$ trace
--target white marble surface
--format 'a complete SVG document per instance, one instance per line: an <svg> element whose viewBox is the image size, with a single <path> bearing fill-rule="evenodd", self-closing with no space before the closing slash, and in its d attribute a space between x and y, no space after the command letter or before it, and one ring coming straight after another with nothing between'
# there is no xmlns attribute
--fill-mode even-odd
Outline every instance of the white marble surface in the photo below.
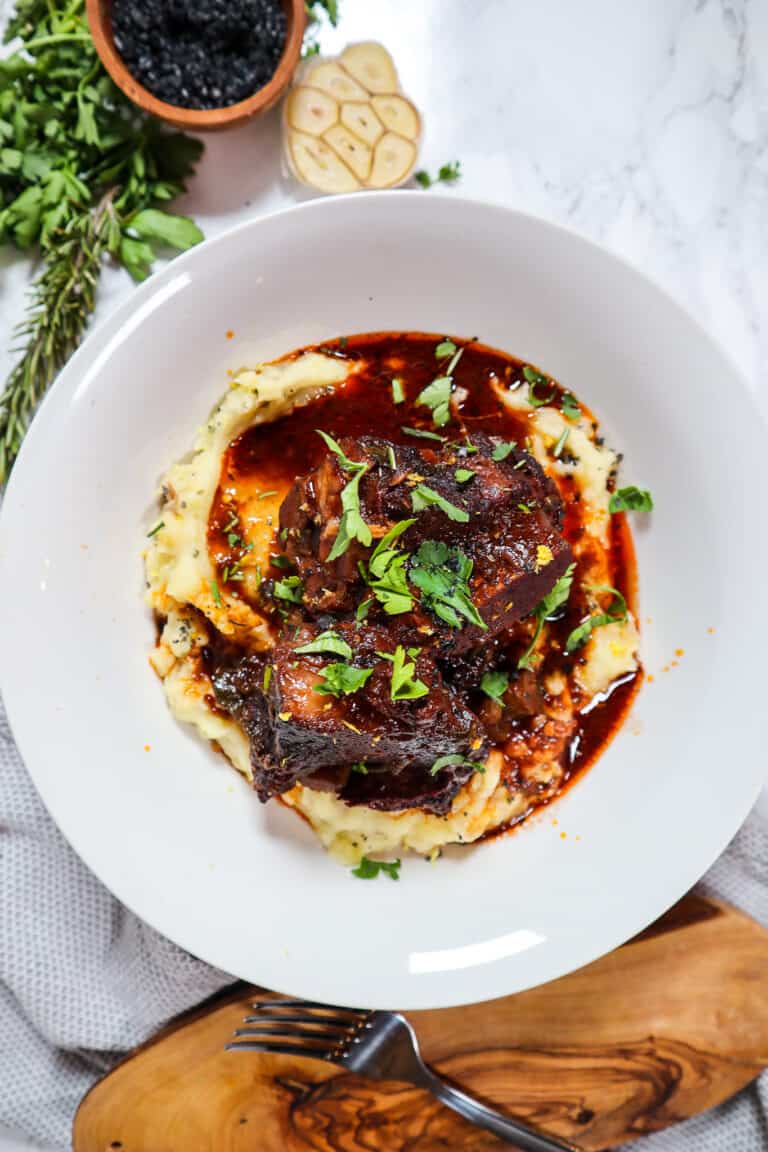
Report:
<svg viewBox="0 0 768 1152"><path fill-rule="evenodd" d="M462 161L462 183L438 193L491 199L572 227L628 258L676 296L726 348L768 406L768 4L763 0L579 0L473 0L342 0L339 28L323 32L321 45L331 51L350 40L375 37L384 41L397 60L404 88L424 111L423 165L432 170L448 159ZM247 217L278 209L306 196L281 173L277 113L244 128L212 139L184 205L210 236ZM11 366L10 332L21 313L29 261L0 255L0 374ZM131 281L121 270L104 270L99 316L131 291ZM0 0L0 24L11 4Z"/></svg>

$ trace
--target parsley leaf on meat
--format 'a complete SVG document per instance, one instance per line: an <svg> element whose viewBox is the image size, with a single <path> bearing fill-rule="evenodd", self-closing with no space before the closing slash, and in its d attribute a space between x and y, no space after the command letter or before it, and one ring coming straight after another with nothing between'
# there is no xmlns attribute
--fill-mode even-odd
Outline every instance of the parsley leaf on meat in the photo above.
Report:
<svg viewBox="0 0 768 1152"><path fill-rule="evenodd" d="M487 626L471 600L469 582L473 566L472 560L457 547L450 547L441 541L427 540L422 543L416 555L412 557L409 574L410 580L422 593L422 603L444 622L455 628L461 628L465 620L485 630Z"/></svg>
<svg viewBox="0 0 768 1152"><path fill-rule="evenodd" d="M391 699L395 701L421 698L429 693L429 687L415 676L415 663L406 660L406 653L402 645L398 645L393 654L381 652L377 653L380 657L392 663Z"/></svg>
<svg viewBox="0 0 768 1152"><path fill-rule="evenodd" d="M274 596L279 599L298 604L302 604L303 592L303 585L299 576L295 575L291 575L274 583Z"/></svg>
<svg viewBox="0 0 768 1152"><path fill-rule="evenodd" d="M542 630L544 621L566 603L569 597L576 565L572 562L550 591L540 602L534 611L534 615L536 619L536 627L534 635L528 648L518 661L518 669L532 669L533 665L535 648Z"/></svg>
<svg viewBox="0 0 768 1152"><path fill-rule="evenodd" d="M426 439L444 443L446 438L430 431L402 426L401 431L407 435L417 438Z"/></svg>
<svg viewBox="0 0 768 1152"><path fill-rule="evenodd" d="M314 691L321 694L337 696L353 694L364 686L373 673L373 669L359 669L340 662L327 665L322 671L324 682L314 686Z"/></svg>
<svg viewBox="0 0 768 1152"><path fill-rule="evenodd" d="M311 654L328 652L338 655L347 660L352 659L353 651L349 644L330 629L317 636L315 640L294 649L296 654Z"/></svg>
<svg viewBox="0 0 768 1152"><path fill-rule="evenodd" d="M493 450L491 455L492 461L499 462L507 458L512 451L516 448L516 442L504 442L496 445Z"/></svg>
<svg viewBox="0 0 768 1152"><path fill-rule="evenodd" d="M491 699L496 703L503 707L503 695L507 688L509 683L509 677L507 673L502 671L490 671L483 675L480 686L482 691Z"/></svg>
<svg viewBox="0 0 768 1152"><path fill-rule="evenodd" d="M412 610L414 598L408 588L405 567L409 555L391 546L416 520L407 519L397 523L381 540L374 551L368 564L368 572L364 574L376 598L382 605L388 615L396 615Z"/></svg>
<svg viewBox="0 0 768 1152"><path fill-rule="evenodd" d="M352 478L342 490L340 496L342 508L342 514L337 535L328 557L329 562L335 560L345 552L353 539L368 547L371 543L372 537L370 529L363 519L360 510L359 484L362 477L369 469L369 465L362 461L354 461L347 457L337 442L325 432L317 429L318 433L332 452L336 455L343 470L352 474Z"/></svg>
<svg viewBox="0 0 768 1152"><path fill-rule="evenodd" d="M433 489L419 482L411 493L412 505L414 512L422 511L428 507L433 505L439 508L450 520L461 523L469 522L469 513L448 501Z"/></svg>

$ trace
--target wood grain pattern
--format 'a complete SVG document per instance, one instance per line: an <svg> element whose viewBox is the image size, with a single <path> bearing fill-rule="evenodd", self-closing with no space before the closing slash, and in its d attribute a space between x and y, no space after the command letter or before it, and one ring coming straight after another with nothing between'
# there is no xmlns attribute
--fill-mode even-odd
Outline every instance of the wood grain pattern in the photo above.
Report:
<svg viewBox="0 0 768 1152"><path fill-rule="evenodd" d="M516 996L457 1009L410 1014L426 1059L445 1075L492 1104L591 1150L604 1149L680 1121L716 1104L748 1083L768 1062L768 1001L762 993L768 980L768 931L730 907L690 896L652 928L616 952L567 977ZM480 1152L503 1147L493 1136L475 1130L423 1092L400 1084L377 1085L315 1061L224 1051L223 1046L246 1014L255 991L242 986L162 1032L93 1088L80 1107L72 1134L75 1152L318 1152Z"/></svg>

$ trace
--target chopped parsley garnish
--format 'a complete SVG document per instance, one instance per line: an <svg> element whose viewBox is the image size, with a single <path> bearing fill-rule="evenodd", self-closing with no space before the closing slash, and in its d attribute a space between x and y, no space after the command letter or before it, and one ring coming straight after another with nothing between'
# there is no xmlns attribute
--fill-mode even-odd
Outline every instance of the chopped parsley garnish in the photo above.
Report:
<svg viewBox="0 0 768 1152"><path fill-rule="evenodd" d="M223 531L226 533L233 531L237 527L239 526L239 518L237 513L232 513L228 522L224 527Z"/></svg>
<svg viewBox="0 0 768 1152"><path fill-rule="evenodd" d="M409 576L411 581L422 593L422 604L451 627L461 628L465 620L483 629L487 627L470 597L469 582L473 566L472 560L457 547L450 547L441 541L425 540L411 561Z"/></svg>
<svg viewBox="0 0 768 1152"><path fill-rule="evenodd" d="M635 486L629 486L620 489L612 494L609 503L609 509L611 513L622 511L639 511L648 512L652 510L654 506L653 498L649 491Z"/></svg>
<svg viewBox="0 0 768 1152"><path fill-rule="evenodd" d="M161 521L153 527L147 534L147 538L152 538L165 526L164 521Z"/></svg>
<svg viewBox="0 0 768 1152"><path fill-rule="evenodd" d="M268 490L259 493L256 498L260 500L268 498L278 494L278 490Z"/></svg>
<svg viewBox="0 0 768 1152"><path fill-rule="evenodd" d="M512 441L513 442L504 442L495 446L492 452L491 457L493 461L498 462L505 460L516 447L516 442Z"/></svg>
<svg viewBox="0 0 768 1152"><path fill-rule="evenodd" d="M448 754L436 759L430 769L430 773L433 777L442 769L446 767L461 766L465 766L472 767L476 772L485 773L485 767L482 763L470 760L458 754Z"/></svg>
<svg viewBox="0 0 768 1152"><path fill-rule="evenodd" d="M262 689L264 694L267 695L271 682L273 673L273 669L272 665L266 665L264 669Z"/></svg>
<svg viewBox="0 0 768 1152"><path fill-rule="evenodd" d="M349 644L331 630L319 634L315 640L294 649L297 654L311 654L328 652L338 655L347 660L352 659L353 651Z"/></svg>
<svg viewBox="0 0 768 1152"><path fill-rule="evenodd" d="M395 454L393 446L391 444L387 446L387 458L389 466L394 470L395 470L397 466Z"/></svg>
<svg viewBox="0 0 768 1152"><path fill-rule="evenodd" d="M553 388L548 397L542 398L536 395L536 388L545 386L550 382L548 378L527 364L523 369L523 374L528 384L528 402L532 407L537 408L549 404L556 394Z"/></svg>
<svg viewBox="0 0 768 1152"><path fill-rule="evenodd" d="M581 414L581 410L574 396L569 392L565 392L562 397L561 402L560 409L563 415L570 420L576 420Z"/></svg>
<svg viewBox="0 0 768 1152"><path fill-rule="evenodd" d="M339 346L343 351L346 347L349 339L345 336L341 336L339 339Z"/></svg>
<svg viewBox="0 0 768 1152"><path fill-rule="evenodd" d="M436 347L436 357L440 359L450 356L450 361L442 375L436 378L419 393L416 400L416 404L428 406L432 409L434 425L438 427L446 425L450 419L450 400L453 383L453 373L457 364L463 353L463 348L457 348L454 342L449 339L445 339Z"/></svg>
<svg viewBox="0 0 768 1152"><path fill-rule="evenodd" d="M332 562L344 553L354 538L366 547L370 546L372 538L370 529L363 519L360 510L359 482L369 467L368 463L350 460L344 453L337 442L331 436L320 430L316 430L329 448L338 457L341 468L346 472L352 473L352 478L341 491L342 516L340 521L338 533L327 559Z"/></svg>
<svg viewBox="0 0 768 1152"><path fill-rule="evenodd" d="M407 435L417 438L426 439L444 443L446 438L430 431L402 426L401 431Z"/></svg>
<svg viewBox="0 0 768 1152"><path fill-rule="evenodd" d="M451 446L460 452L462 452L467 455L476 454L479 450L476 446L471 443L468 436L462 441L454 441Z"/></svg>
<svg viewBox="0 0 768 1152"><path fill-rule="evenodd" d="M219 587L216 581L212 580L210 583L210 588L214 603L218 606L222 606L222 599Z"/></svg>
<svg viewBox="0 0 768 1152"><path fill-rule="evenodd" d="M570 435L570 429L566 427L561 434L553 450L553 456L557 459L559 459L563 449Z"/></svg>
<svg viewBox="0 0 768 1152"><path fill-rule="evenodd" d="M368 769L367 765L363 762L359 762L350 766L351 773L352 772L364 775L368 775Z"/></svg>
<svg viewBox="0 0 768 1152"><path fill-rule="evenodd" d="M414 178L422 188L428 189L435 183L441 182L446 183L455 183L461 176L461 164L458 160L443 164L439 169L437 174L434 178L425 170L419 170L414 174Z"/></svg>
<svg viewBox="0 0 768 1152"><path fill-rule="evenodd" d="M496 703L503 707L504 703L503 696L509 684L509 677L507 673L503 671L490 671L483 675L480 686L482 691L491 699Z"/></svg>
<svg viewBox="0 0 768 1152"><path fill-rule="evenodd" d="M283 570L292 567L292 561L285 554L270 554L270 564L274 567Z"/></svg>
<svg viewBox="0 0 768 1152"><path fill-rule="evenodd" d="M359 604L355 613L355 619L359 622L366 620L371 606L374 602L374 597L368 597Z"/></svg>
<svg viewBox="0 0 768 1152"><path fill-rule="evenodd" d="M400 404L404 402L405 398L405 393L402 380L398 377L394 377L391 382L392 396L394 404Z"/></svg>
<svg viewBox="0 0 768 1152"><path fill-rule="evenodd" d="M566 603L569 597L576 565L572 562L550 591L540 602L534 611L536 626L534 635L529 646L519 660L517 665L519 669L529 669L533 668L534 651L543 627L544 621L551 616Z"/></svg>
<svg viewBox="0 0 768 1152"><path fill-rule="evenodd" d="M239 534L234 532L227 533L227 543L230 548L235 548L240 546L242 542Z"/></svg>
<svg viewBox="0 0 768 1152"><path fill-rule="evenodd" d="M233 581L237 582L244 580L244 574L241 569L240 562L236 561L232 564L224 567L222 571L222 581L225 583Z"/></svg>
<svg viewBox="0 0 768 1152"><path fill-rule="evenodd" d="M429 689L427 685L415 676L415 663L406 660L406 652L402 645L397 645L394 654L376 652L380 657L392 663L391 699L397 701L421 698L429 693Z"/></svg>
<svg viewBox="0 0 768 1152"><path fill-rule="evenodd" d="M531 514L531 507L523 502L517 504L518 509L525 514Z"/></svg>
<svg viewBox="0 0 768 1152"><path fill-rule="evenodd" d="M352 667L345 663L336 662L326 666L322 671L324 681L314 687L314 691L321 694L337 696L353 694L363 687L373 673L373 669L360 669Z"/></svg>
<svg viewBox="0 0 768 1152"><path fill-rule="evenodd" d="M281 580L275 581L274 586L274 596L278 599L298 604L302 604L303 590L302 581L298 575L290 575Z"/></svg>
<svg viewBox="0 0 768 1152"><path fill-rule="evenodd" d="M392 547L394 543L416 520L407 519L397 523L381 540L372 554L364 577L370 585L375 597L382 605L387 615L396 615L412 610L414 599L408 588L405 566L409 556Z"/></svg>
<svg viewBox="0 0 768 1152"><path fill-rule="evenodd" d="M413 510L418 513L430 506L437 506L450 520L460 523L465 523L469 521L469 513L451 503L433 489L420 483L412 490L411 497Z"/></svg>
<svg viewBox="0 0 768 1152"><path fill-rule="evenodd" d="M454 473L454 477L458 484L465 483L472 479L476 474L476 472L468 469L461 468L457 468Z"/></svg>
<svg viewBox="0 0 768 1152"><path fill-rule="evenodd" d="M380 873L386 874L393 880L399 880L399 872L401 865L400 859L390 862L372 860L364 856L361 860L357 868L352 869L352 875L365 880L373 879L378 877Z"/></svg>
<svg viewBox="0 0 768 1152"><path fill-rule="evenodd" d="M447 375L437 378L424 388L416 398L416 404L428 406L432 409L433 419L435 426L442 427L450 421L450 399L453 381L451 376Z"/></svg>
<svg viewBox="0 0 768 1152"><path fill-rule="evenodd" d="M592 615L571 632L567 639L565 651L570 654L584 644L594 629L609 624L626 622L628 613L625 598L619 591L609 586L595 585L585 585L586 590L597 593L606 593L612 597L607 611Z"/></svg>

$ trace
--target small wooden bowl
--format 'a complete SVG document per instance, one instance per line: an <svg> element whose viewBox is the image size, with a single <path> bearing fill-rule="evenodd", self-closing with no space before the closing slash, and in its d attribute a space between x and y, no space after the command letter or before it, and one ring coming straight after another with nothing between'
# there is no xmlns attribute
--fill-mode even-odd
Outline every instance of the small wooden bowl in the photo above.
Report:
<svg viewBox="0 0 768 1152"><path fill-rule="evenodd" d="M112 0L86 0L87 17L91 33L98 55L112 79L125 95L141 109L181 129L194 132L219 130L240 124L274 106L286 90L299 60L306 21L305 0L283 0L287 21L286 44L273 76L267 84L245 100L229 106L207 110L189 109L164 102L150 92L131 74L114 44L111 14Z"/></svg>

